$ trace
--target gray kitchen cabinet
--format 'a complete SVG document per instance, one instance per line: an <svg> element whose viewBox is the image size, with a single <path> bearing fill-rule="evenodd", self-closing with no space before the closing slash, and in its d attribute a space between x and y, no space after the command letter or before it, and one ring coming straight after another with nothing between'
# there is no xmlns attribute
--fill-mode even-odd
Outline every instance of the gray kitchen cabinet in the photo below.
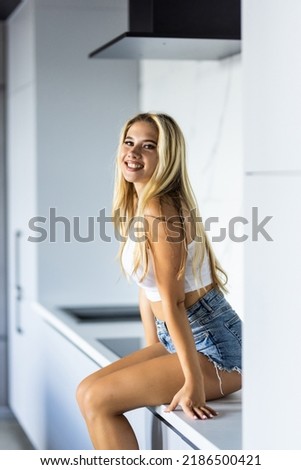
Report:
<svg viewBox="0 0 301 470"><path fill-rule="evenodd" d="M9 340L9 403L12 410L31 442L35 448L40 448L44 431L44 424L43 417L44 413L43 402L43 364L41 358L41 320L35 317L30 301L22 300L17 307L14 305L17 301L11 300L11 310ZM22 320L22 331L17 327L16 314L18 309L18 314ZM34 329L30 326L34 324Z"/></svg>
<svg viewBox="0 0 301 470"><path fill-rule="evenodd" d="M151 408L147 410L146 418L147 438L147 449L156 450L191 450L195 447L190 446L187 440L179 435L176 430L167 423L164 419L160 419L156 413L155 408Z"/></svg>
<svg viewBox="0 0 301 470"><path fill-rule="evenodd" d="M29 85L8 98L8 108L10 127L8 139L8 150L9 156L8 163L9 213L8 232L9 288L8 292L9 360L9 402L10 406L34 445L38 446L41 429L40 418L41 414L40 405L41 379L40 375L41 361L40 356L41 334L40 329L41 321L33 311L32 304L37 295L37 256L36 245L27 241L28 233L28 221L35 213L35 183L34 179L35 163L34 140L32 115L33 99L33 88Z"/></svg>
<svg viewBox="0 0 301 470"><path fill-rule="evenodd" d="M35 447L39 445L40 437L43 433L42 414L42 401L41 360L40 347L41 337L40 332L41 320L33 313L32 304L37 295L37 256L36 245L27 241L28 233L28 220L36 214L36 182L35 178L36 166L35 131L35 91L33 74L31 39L30 32L32 27L30 5L24 6L24 16L16 20L12 20L8 29L8 50L7 129L7 157L8 215L8 322L9 346L9 405ZM19 60L25 56L29 59L27 61Z"/></svg>
<svg viewBox="0 0 301 470"><path fill-rule="evenodd" d="M168 425L163 424L163 449L166 450L166 449L171 450L192 450L195 448L191 446L190 446L188 442L181 437L176 431L167 426Z"/></svg>

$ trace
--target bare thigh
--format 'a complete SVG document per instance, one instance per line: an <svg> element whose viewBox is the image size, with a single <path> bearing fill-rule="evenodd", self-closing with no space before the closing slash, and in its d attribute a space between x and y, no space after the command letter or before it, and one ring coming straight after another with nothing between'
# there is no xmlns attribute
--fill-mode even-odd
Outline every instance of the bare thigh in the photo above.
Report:
<svg viewBox="0 0 301 470"><path fill-rule="evenodd" d="M82 381L78 388L77 394L78 394L80 400L80 395L85 394L86 390L96 381L100 378L122 369L126 368L133 365L147 361L147 360L169 354L162 344L158 342L150 346L143 348L128 355L116 361L109 365L102 368L88 376Z"/></svg>
<svg viewBox="0 0 301 470"><path fill-rule="evenodd" d="M103 408L109 413L120 414L130 410L145 406L155 406L170 403L173 397L184 384L184 375L177 354L169 354L162 345L158 344L140 351L117 362L93 374L89 378L89 390L95 397L99 396ZM213 400L221 397L220 383L214 365L203 355L199 353L199 359L204 377L206 400ZM240 375L236 372L220 372L224 394L228 394L240 388Z"/></svg>

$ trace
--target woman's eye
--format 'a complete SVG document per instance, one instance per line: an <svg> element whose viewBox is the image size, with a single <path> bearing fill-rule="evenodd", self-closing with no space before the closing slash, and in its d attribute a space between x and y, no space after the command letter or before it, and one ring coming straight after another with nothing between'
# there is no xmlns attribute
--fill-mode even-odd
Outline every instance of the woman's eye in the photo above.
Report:
<svg viewBox="0 0 301 470"><path fill-rule="evenodd" d="M155 148L155 145L153 144L146 144L145 143L144 148L151 150Z"/></svg>
<svg viewBox="0 0 301 470"><path fill-rule="evenodd" d="M124 144L128 146L131 146L133 144L132 141L130 141L126 140L125 142L124 140Z"/></svg>

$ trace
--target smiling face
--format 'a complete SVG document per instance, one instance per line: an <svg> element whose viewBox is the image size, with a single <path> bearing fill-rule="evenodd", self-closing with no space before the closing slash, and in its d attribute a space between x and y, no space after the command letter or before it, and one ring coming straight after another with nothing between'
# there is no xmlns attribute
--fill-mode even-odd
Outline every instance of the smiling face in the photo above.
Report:
<svg viewBox="0 0 301 470"><path fill-rule="evenodd" d="M158 162L158 153L157 148L158 136L158 132L155 126L148 122L142 121L137 121L129 127L121 147L120 162L122 173L126 181L133 183L138 194L143 187L150 179L154 172Z"/></svg>

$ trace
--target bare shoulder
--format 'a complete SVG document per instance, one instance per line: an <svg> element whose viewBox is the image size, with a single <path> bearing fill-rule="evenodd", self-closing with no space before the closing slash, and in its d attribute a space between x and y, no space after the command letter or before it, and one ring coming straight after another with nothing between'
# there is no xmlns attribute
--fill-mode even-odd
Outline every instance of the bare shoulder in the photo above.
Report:
<svg viewBox="0 0 301 470"><path fill-rule="evenodd" d="M148 204L144 212L149 230L150 240L156 239L156 241L164 239L166 241L183 240L183 234L184 234L182 217L171 201L167 200L161 201L157 199L153 199Z"/></svg>
<svg viewBox="0 0 301 470"><path fill-rule="evenodd" d="M145 217L149 217L160 218L160 219L168 221L169 218L174 217L179 217L179 212L172 203L172 202L167 199L162 201L157 198L153 198L148 203L145 209L144 213Z"/></svg>

